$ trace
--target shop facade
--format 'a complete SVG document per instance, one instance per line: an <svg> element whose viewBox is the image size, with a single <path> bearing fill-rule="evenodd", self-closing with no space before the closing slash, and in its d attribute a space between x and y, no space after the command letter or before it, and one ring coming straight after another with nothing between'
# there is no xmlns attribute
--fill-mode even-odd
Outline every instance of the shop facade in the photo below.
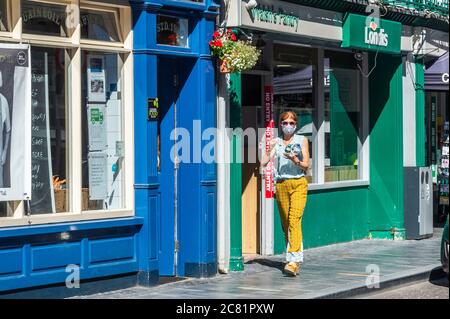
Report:
<svg viewBox="0 0 450 319"><path fill-rule="evenodd" d="M430 166L433 172L434 196L434 202L435 208L434 215L436 223L442 223L448 213L448 189L444 191L445 186L441 187L444 177L443 171L449 167L443 167L442 158L446 155L446 151L443 152L443 143L445 139L446 127L450 121L449 98L449 67L448 52L445 53L439 56L428 57L425 62L424 85L426 138L425 153L426 166Z"/></svg>
<svg viewBox="0 0 450 319"><path fill-rule="evenodd" d="M3 58L0 80L2 132L4 142L17 130L14 125L25 123L23 142L1 147L8 159L2 167L0 214L0 293L16 294L27 288L55 286L62 287L65 295L81 291L65 289L66 285L98 288L103 285L85 283L91 279L106 279L104 287L157 283L160 277L209 276L216 274L216 240L215 236L216 186L215 164L177 158L171 147L185 133L195 139L200 131L200 143L204 146L209 142L201 137L201 128L215 127L216 84L215 69L208 46L219 7L214 1L64 1L0 1L1 20L0 43L2 54L12 47L25 52L17 57L31 86L21 91L29 101L31 112L20 122L18 108L10 100L6 76L12 73L3 70L5 61L14 63L15 57ZM21 196L12 196L11 172L18 170L17 162L22 164L24 184ZM24 146L29 148L29 160L14 162L14 151Z"/></svg>
<svg viewBox="0 0 450 319"><path fill-rule="evenodd" d="M13 291L31 287L65 283L68 278L83 280L138 272L138 241L143 219L135 215L133 186L134 182L133 93L133 42L131 9L127 1L8 1L0 1L1 19L0 44L2 48L2 124L10 122L10 139L4 139L2 150L7 159L3 164L0 205L0 292ZM11 84L17 75L17 65L28 66L29 77L23 81L23 87L11 96ZM15 190L17 184L12 177L23 167L25 191L17 196ZM21 109L17 101L22 95L30 113ZM8 55L7 48L18 48L22 50L16 57ZM24 163L16 154L21 150L28 150ZM11 63L16 63L16 73L8 69ZM4 138L8 133L8 125L2 125ZM21 131L23 140L17 140Z"/></svg>
<svg viewBox="0 0 450 319"><path fill-rule="evenodd" d="M213 33L219 6L215 1L176 1L162 0L158 1L132 1L134 29L135 101L135 169L136 215L143 217L145 221L142 232L140 253L141 283L151 283L157 281L159 276L174 277L204 277L216 274L216 166L214 161L203 162L201 151L208 142L208 138L202 138L203 129L216 127L216 84L215 65L210 54L208 43ZM183 149L176 149L175 141L187 147Z"/></svg>
<svg viewBox="0 0 450 319"><path fill-rule="evenodd" d="M218 166L218 197L224 199L225 208L218 208L218 240L227 244L218 247L218 262L220 271L239 270L243 269L243 256L256 254L267 255L282 253L286 248L272 188L271 174L260 170L258 161L248 162L249 155L265 150L264 132L273 123L277 128L279 113L291 109L299 115L298 132L309 139L312 165L308 172L309 196L303 219L304 249L365 238L405 239L404 210L404 170L410 150L406 148L407 143L418 143L416 124L412 133L404 132L409 123L405 114L415 112L421 92L413 85L413 104L405 103L411 92L405 93L406 71L407 58L413 57L411 66L416 67L417 57L430 48L431 43L416 50L411 39L418 29L394 19L367 17L363 6L343 4L329 11L326 4L311 7L301 1L270 1L258 0L256 7L245 1L230 2L223 10L227 19L226 27L238 29L242 37L250 38L262 51L263 57L252 71L222 76L218 113L218 128L226 127L259 128L264 133L255 139L238 131L222 136L220 142L230 151L219 154L219 162L229 163ZM445 32L437 33L441 40L445 38ZM423 165L417 162L415 153L413 166ZM425 128L422 121L419 131Z"/></svg>

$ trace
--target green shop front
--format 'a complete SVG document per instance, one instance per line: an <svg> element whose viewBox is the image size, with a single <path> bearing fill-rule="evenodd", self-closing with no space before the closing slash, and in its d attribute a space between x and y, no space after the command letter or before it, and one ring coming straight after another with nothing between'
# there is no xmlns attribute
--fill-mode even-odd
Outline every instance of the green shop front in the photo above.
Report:
<svg viewBox="0 0 450 319"><path fill-rule="evenodd" d="M219 145L228 150L218 153L218 197L224 199L218 208L218 242L225 242L219 249L219 269L223 272L243 269L246 255L270 255L284 253L285 245L277 206L272 189L271 172L263 171L255 154L260 154L265 148L271 125L275 126L273 134L277 136L280 112L294 110L299 117L298 133L308 137L312 164L308 172L309 196L303 219L303 244L305 249L366 238L405 239L404 216L403 87L402 89L404 59L401 48L402 23L377 19L365 16L303 6L283 1L258 0L256 7L251 8L246 1L234 1L227 9L227 27L234 28L245 37L250 38L262 51L262 56L256 67L250 71L222 75L218 111L218 129L231 128L228 134L219 135ZM251 129L259 129L255 139Z"/></svg>

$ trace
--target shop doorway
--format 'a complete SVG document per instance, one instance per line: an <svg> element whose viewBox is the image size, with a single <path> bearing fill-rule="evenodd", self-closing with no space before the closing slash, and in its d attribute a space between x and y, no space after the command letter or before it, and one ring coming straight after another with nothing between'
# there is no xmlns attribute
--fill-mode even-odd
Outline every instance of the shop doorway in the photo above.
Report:
<svg viewBox="0 0 450 319"><path fill-rule="evenodd" d="M243 141L244 147L242 170L242 250L243 254L260 254L260 224L262 204L261 195L261 183L260 164L258 158L258 142L254 139L245 137ZM262 121L263 75L246 74L242 74L242 129L244 130L251 128L256 130L263 127Z"/></svg>
<svg viewBox="0 0 450 319"><path fill-rule="evenodd" d="M180 213L185 201L179 194L186 185L186 180L180 177L180 155L174 146L176 142L173 137L184 126L179 113L183 113L183 120L189 121L193 119L184 119L189 112L180 112L189 108L189 101L186 97L186 83L195 62L188 59L158 58L157 84L158 88L159 108L157 140L158 156L157 166L159 179L161 217L160 218L159 259L159 268L160 276L179 276L181 271L179 266L180 228Z"/></svg>

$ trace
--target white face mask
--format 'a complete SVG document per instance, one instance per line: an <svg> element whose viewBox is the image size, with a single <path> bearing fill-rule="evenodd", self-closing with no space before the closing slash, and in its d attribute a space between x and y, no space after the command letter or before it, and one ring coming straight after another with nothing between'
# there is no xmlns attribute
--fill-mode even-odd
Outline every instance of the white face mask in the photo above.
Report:
<svg viewBox="0 0 450 319"><path fill-rule="evenodd" d="M285 125L287 126L282 126L282 130L285 135L291 135L295 132L297 127L296 126L296 125L293 126L289 125Z"/></svg>

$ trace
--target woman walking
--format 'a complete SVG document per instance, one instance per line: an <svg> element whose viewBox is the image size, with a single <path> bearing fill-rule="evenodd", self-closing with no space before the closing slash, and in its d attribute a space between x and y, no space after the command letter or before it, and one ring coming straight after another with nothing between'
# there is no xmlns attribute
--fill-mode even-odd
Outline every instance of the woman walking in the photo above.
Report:
<svg viewBox="0 0 450 319"><path fill-rule="evenodd" d="M269 152L266 153L261 162L262 166L266 166L271 159L274 159L276 190L276 196L286 242L287 246L286 259L287 262L284 268L285 275L295 276L299 274L300 265L303 261L302 227L301 226L304 209L306 205L308 183L305 176L310 164L309 146L307 138L301 135L295 134L298 120L297 115L293 112L283 112L280 117L281 127L283 134L282 138L277 138L271 141Z"/></svg>

